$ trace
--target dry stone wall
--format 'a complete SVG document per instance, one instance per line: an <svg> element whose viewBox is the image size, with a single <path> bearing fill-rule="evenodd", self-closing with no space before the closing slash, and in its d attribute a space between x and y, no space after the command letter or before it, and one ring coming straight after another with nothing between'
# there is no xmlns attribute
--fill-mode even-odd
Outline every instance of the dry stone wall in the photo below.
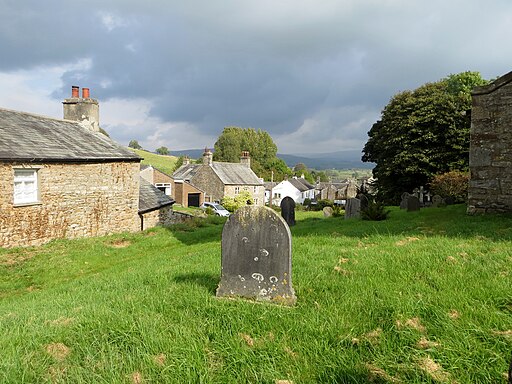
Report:
<svg viewBox="0 0 512 384"><path fill-rule="evenodd" d="M57 238L71 238L97 236L126 231L136 231L140 229L140 219L138 215L139 175L139 162L131 163L69 164L38 164L39 203L25 206L13 206L14 174L13 168L23 166L23 164L0 163L0 246L5 247L39 245ZM34 164L24 164L28 168L35 168Z"/></svg>
<svg viewBox="0 0 512 384"><path fill-rule="evenodd" d="M512 212L512 71L486 86L475 88L472 95L471 138L469 163L471 176L469 184L468 213L473 214L492 212Z"/></svg>

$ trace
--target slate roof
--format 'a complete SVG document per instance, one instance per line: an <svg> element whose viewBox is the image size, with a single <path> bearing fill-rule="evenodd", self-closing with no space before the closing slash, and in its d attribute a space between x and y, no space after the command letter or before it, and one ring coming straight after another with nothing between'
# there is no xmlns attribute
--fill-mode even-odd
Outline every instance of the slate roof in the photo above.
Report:
<svg viewBox="0 0 512 384"><path fill-rule="evenodd" d="M49 162L93 162L116 161L141 161L140 157L132 151L116 143L103 134L91 131L84 127L78 122L63 120L0 108L0 161Z"/></svg>
<svg viewBox="0 0 512 384"><path fill-rule="evenodd" d="M212 162L212 168L216 174L221 180L224 185L263 185L262 182L250 168L243 164L239 163L216 162ZM203 164L187 164L189 165L184 165L174 172L173 177L176 179L189 180L194 177L194 176Z"/></svg>
<svg viewBox="0 0 512 384"><path fill-rule="evenodd" d="M142 178L140 178L139 199L139 206L138 213L141 214L153 211L161 208L175 203L175 200L170 198L157 188Z"/></svg>
<svg viewBox="0 0 512 384"><path fill-rule="evenodd" d="M292 179L288 179L288 180L295 188L301 192L304 192L316 188L304 179L300 178L290 178Z"/></svg>

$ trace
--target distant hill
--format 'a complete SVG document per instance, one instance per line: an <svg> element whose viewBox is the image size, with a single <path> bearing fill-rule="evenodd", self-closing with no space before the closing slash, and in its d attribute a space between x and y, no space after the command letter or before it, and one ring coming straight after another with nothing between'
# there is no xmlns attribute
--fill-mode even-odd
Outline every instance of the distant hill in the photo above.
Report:
<svg viewBox="0 0 512 384"><path fill-rule="evenodd" d="M143 150L137 150L132 148L128 148L132 150L137 154L144 159L140 162L145 165L150 165L156 168L167 174L172 175L175 164L178 158L175 156L170 156L160 155L150 152Z"/></svg>
<svg viewBox="0 0 512 384"><path fill-rule="evenodd" d="M372 169L375 165L372 163L365 163L361 161L362 152L359 150L349 150L326 153L322 153L302 155L288 154L276 154L281 159L290 167L294 167L297 163L304 163L308 168L317 170L334 169ZM188 156L192 159L197 159L201 157L205 149L188 149L190 150L172 151L171 154L175 156Z"/></svg>

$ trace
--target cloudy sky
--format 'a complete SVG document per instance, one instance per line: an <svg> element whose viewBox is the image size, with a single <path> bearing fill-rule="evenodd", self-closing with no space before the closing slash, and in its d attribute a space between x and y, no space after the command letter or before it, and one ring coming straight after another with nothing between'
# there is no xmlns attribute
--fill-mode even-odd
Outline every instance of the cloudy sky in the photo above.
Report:
<svg viewBox="0 0 512 384"><path fill-rule="evenodd" d="M271 134L281 153L305 154L361 149L367 138L367 132L391 97L398 92L466 70L479 71L484 78L494 78L512 70L512 53L508 41L512 35L512 0L305 0L92 0L84 1L44 0L0 0L0 107L62 118L62 99L70 97L72 85L91 88L91 97L100 100L100 124L117 141L125 145L134 138L146 149L153 150L163 145L171 150L211 147L225 126L262 128Z"/></svg>

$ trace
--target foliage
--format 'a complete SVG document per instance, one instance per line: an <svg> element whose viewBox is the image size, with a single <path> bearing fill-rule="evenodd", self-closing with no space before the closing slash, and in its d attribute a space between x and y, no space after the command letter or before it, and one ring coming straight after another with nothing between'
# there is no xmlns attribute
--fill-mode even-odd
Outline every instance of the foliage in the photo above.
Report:
<svg viewBox="0 0 512 384"><path fill-rule="evenodd" d="M184 161L184 157L183 155L178 157L174 165L174 167L173 172L180 168L183 165Z"/></svg>
<svg viewBox="0 0 512 384"><path fill-rule="evenodd" d="M437 194L443 197L451 197L455 203L461 203L466 201L468 196L468 191L469 175L467 172L451 171L434 177L430 185L430 190L432 194Z"/></svg>
<svg viewBox="0 0 512 384"><path fill-rule="evenodd" d="M375 201L372 199L368 199L368 203L366 207L361 209L361 219L369 221L381 221L387 219L391 211L387 209L383 202Z"/></svg>
<svg viewBox="0 0 512 384"><path fill-rule="evenodd" d="M226 196L222 199L221 203L228 211L233 212L242 207L246 205L250 205L254 204L254 200L250 192L243 190L234 197Z"/></svg>
<svg viewBox="0 0 512 384"><path fill-rule="evenodd" d="M437 209L424 209L413 214L393 208L388 220L378 222L326 219L318 212L296 212L297 225L291 228L293 239L293 286L299 299L294 309L242 300L223 300L215 297L220 275L221 235L225 218L214 216L197 222L188 231L181 225L135 233L68 241L58 240L41 247L0 250L0 382L13 383L274 383L280 380L296 383L503 383L510 357L512 328L510 258L512 246L512 218L508 216L467 216L463 205Z"/></svg>
<svg viewBox="0 0 512 384"><path fill-rule="evenodd" d="M412 91L406 91L396 94L385 107L380 120L376 122L368 133L369 138L363 150L363 161L376 163L373 173L377 185L379 197L388 203L397 204L402 193L413 189L419 185L428 185L435 175L453 170L463 171L468 169L470 115L465 112L471 109L471 98L469 93L472 87L486 83L477 72L466 72L456 75L451 75L434 83L428 83Z"/></svg>
<svg viewBox="0 0 512 384"><path fill-rule="evenodd" d="M131 148L140 150L144 149L140 145L137 140L131 140L128 145L129 148Z"/></svg>
<svg viewBox="0 0 512 384"><path fill-rule="evenodd" d="M300 177L304 176L304 179L308 181L308 182L312 184L316 183L315 178L307 167L304 163L299 163L294 166L293 171L294 175L298 177Z"/></svg>
<svg viewBox="0 0 512 384"><path fill-rule="evenodd" d="M239 162L242 151L249 151L251 158L251 169L260 177L270 181L272 171L274 171L274 180L279 181L291 173L285 162L277 157L277 147L268 133L260 129L233 127L225 127L222 133L217 140L214 146L214 160L218 161L235 162Z"/></svg>
<svg viewBox="0 0 512 384"><path fill-rule="evenodd" d="M332 214L333 217L342 217L345 215L345 211L341 205L333 205L332 208L333 209Z"/></svg>
<svg viewBox="0 0 512 384"><path fill-rule="evenodd" d="M168 148L164 146L162 146L156 149L156 153L160 155L169 155L170 153Z"/></svg>

